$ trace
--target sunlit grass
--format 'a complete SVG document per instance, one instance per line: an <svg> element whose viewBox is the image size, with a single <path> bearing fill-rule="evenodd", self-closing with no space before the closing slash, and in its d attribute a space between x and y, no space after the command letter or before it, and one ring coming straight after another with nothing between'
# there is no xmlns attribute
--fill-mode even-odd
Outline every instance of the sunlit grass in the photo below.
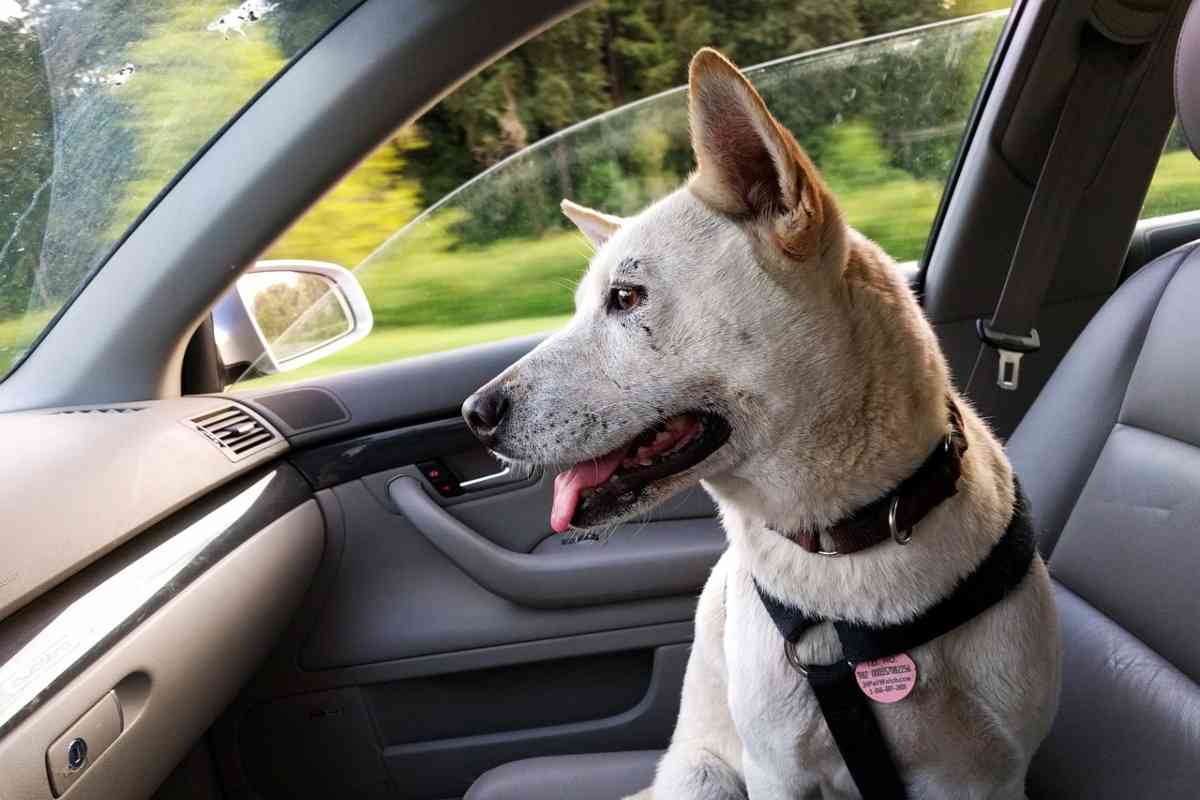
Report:
<svg viewBox="0 0 1200 800"><path fill-rule="evenodd" d="M1188 211L1200 210L1200 163L1189 150L1183 149L1163 154L1155 172L1140 217L1143 219Z"/></svg>
<svg viewBox="0 0 1200 800"><path fill-rule="evenodd" d="M453 245L453 237L422 234L394 243L356 271L370 301L378 327L423 325L450 326L569 313L573 307L573 287L585 270L592 251L582 236L573 230L553 232L540 237L501 238L484 245ZM441 219L426 223L435 228L443 226Z"/></svg>

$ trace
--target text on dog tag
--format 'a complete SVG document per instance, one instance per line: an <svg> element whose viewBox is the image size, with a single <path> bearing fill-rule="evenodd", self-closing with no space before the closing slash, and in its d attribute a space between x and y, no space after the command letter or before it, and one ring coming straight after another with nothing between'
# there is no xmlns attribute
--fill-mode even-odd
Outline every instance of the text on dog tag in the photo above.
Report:
<svg viewBox="0 0 1200 800"><path fill-rule="evenodd" d="M914 661L906 654L901 654L859 663L855 667L855 678L860 688L868 698L883 703L895 703L905 698L911 693L917 682L917 669Z"/></svg>

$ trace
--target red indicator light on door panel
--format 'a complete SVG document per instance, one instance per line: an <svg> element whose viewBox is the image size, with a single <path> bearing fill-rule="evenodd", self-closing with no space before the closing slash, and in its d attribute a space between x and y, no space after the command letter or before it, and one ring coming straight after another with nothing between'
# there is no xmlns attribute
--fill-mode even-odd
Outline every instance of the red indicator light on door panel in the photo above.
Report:
<svg viewBox="0 0 1200 800"><path fill-rule="evenodd" d="M462 494L462 489L456 476L440 461L422 462L416 466L437 493L443 497L453 497Z"/></svg>

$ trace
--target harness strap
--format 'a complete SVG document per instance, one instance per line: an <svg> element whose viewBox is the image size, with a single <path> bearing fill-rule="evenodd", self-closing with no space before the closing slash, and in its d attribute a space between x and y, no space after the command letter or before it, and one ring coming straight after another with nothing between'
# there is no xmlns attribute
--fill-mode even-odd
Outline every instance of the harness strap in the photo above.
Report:
<svg viewBox="0 0 1200 800"><path fill-rule="evenodd" d="M1028 573L1037 550L1026 498L1014 477L1015 505L1005 533L979 565L947 596L909 622L884 627L811 616L776 599L755 582L761 601L785 641L785 652L790 663L805 676L814 693L835 742L864 800L902 800L906 795L894 761L879 728L871 704L854 677L854 664L894 655L920 647L978 616L1015 589ZM831 621L842 645L843 659L830 665L803 665L794 660L795 645L810 628Z"/></svg>
<svg viewBox="0 0 1200 800"><path fill-rule="evenodd" d="M877 720L854 676L854 668L844 660L827 666L818 665L806 667L806 678L813 691L836 745L859 792L865 800L906 800L905 789Z"/></svg>

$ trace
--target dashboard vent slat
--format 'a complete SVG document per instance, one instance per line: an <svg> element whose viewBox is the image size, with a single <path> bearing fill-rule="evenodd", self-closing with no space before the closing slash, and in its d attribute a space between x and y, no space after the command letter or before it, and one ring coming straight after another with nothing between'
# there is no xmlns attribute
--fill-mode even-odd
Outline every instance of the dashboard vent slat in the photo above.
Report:
<svg viewBox="0 0 1200 800"><path fill-rule="evenodd" d="M237 461L261 450L280 440L280 435L256 416L239 406L229 406L191 418L187 423L207 438L232 461Z"/></svg>

